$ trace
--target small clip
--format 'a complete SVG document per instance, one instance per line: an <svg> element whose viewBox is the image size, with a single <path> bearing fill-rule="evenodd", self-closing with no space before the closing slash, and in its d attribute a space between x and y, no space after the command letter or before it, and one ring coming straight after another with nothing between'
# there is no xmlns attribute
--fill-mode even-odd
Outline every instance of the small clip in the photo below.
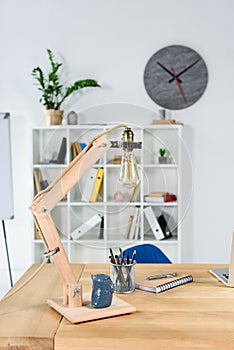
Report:
<svg viewBox="0 0 234 350"><path fill-rule="evenodd" d="M73 297L78 296L80 292L81 287L80 289L80 287L76 287L74 290L74 294Z"/></svg>

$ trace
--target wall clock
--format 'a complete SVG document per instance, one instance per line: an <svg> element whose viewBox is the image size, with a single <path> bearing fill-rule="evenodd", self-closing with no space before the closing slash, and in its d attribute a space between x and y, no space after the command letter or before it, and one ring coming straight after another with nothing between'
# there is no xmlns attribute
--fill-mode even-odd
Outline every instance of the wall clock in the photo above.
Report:
<svg viewBox="0 0 234 350"><path fill-rule="evenodd" d="M146 65L144 73L144 83L146 91L153 101L162 107L171 110L184 109L194 104L203 94L206 88L208 80L208 73L206 64L200 55L194 49L180 45L172 45L163 48L156 52L149 60Z"/></svg>

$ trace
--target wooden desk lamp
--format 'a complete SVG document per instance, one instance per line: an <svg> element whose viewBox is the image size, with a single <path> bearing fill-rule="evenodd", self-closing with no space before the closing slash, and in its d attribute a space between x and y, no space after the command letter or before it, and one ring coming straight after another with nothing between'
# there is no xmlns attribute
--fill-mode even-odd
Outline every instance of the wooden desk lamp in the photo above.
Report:
<svg viewBox="0 0 234 350"><path fill-rule="evenodd" d="M64 316L74 323L105 317L132 312L136 311L134 307L126 303L119 300L109 308L90 311L90 307L83 306L82 287L80 283L76 281L75 276L53 220L52 221L51 212L59 201L79 182L82 177L103 155L111 147L127 149L141 148L141 142L133 142L133 134L131 130L127 125L121 124L107 130L91 140L86 147L64 170L47 188L36 195L30 207L35 223L40 233L46 247L47 251L44 255L45 257L52 256L61 277L64 289L62 301L48 300L48 304ZM122 141L111 141L107 139L106 135L118 128L125 128L124 132L125 136ZM129 140L125 135L129 133Z"/></svg>

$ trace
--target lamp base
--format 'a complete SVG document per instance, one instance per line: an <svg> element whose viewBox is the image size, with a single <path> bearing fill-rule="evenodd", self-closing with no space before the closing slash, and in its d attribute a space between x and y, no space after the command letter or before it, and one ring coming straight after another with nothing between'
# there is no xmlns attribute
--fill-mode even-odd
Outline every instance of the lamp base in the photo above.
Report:
<svg viewBox="0 0 234 350"><path fill-rule="evenodd" d="M51 299L47 300L48 305L49 305L59 313L62 315L72 323L80 323L88 321L116 316L136 312L136 308L124 301L118 298L113 295L112 303L110 307L100 309L92 308L90 300L91 300L89 292L83 295L83 306L77 307L72 308L67 306L64 306L62 298L56 299Z"/></svg>

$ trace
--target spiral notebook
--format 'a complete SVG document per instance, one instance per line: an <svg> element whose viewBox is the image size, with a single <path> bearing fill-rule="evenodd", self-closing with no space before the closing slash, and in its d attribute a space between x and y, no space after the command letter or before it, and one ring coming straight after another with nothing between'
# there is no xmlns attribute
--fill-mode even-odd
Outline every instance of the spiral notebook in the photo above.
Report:
<svg viewBox="0 0 234 350"><path fill-rule="evenodd" d="M158 284L160 285L155 286L155 281L147 281L147 283L141 284L135 284L135 288L149 292L158 293L180 286L184 284L189 283L193 281L193 277L191 275L187 275L182 277L181 278L166 282L167 283Z"/></svg>

